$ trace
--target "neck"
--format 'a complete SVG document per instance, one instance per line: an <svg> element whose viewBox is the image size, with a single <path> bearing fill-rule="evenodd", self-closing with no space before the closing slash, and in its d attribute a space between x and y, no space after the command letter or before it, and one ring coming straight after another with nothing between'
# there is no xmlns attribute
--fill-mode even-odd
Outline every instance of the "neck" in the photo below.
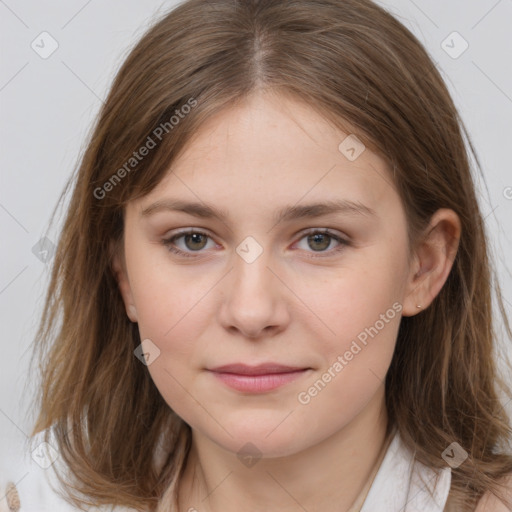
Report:
<svg viewBox="0 0 512 512"><path fill-rule="evenodd" d="M345 512L359 510L373 478L386 446L386 435L387 417L384 399L384 386L382 386L363 411L342 429L322 441L288 457L264 458L249 468L243 466L234 453L228 452L194 430L192 432L192 445L182 479L179 486L179 510L195 510L199 512L237 512L241 509L257 512L279 511L284 512L296 512L301 508L305 510L321 510L325 512Z"/></svg>

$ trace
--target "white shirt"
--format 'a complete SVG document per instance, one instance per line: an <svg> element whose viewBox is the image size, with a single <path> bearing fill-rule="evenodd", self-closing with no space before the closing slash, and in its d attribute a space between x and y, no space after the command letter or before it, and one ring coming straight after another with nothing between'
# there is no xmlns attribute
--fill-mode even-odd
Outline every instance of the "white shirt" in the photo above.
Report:
<svg viewBox="0 0 512 512"><path fill-rule="evenodd" d="M449 466L440 471L436 471L414 460L413 455L404 445L397 431L388 448L362 507L361 512L442 512L446 504L451 482L451 470ZM13 482L16 486L20 501L19 512L70 512L76 510L53 490L52 485L58 489L59 483L53 470L55 465L59 463L58 455L45 445L41 445L31 453L27 452L18 464L12 464L9 475L0 475L0 512L13 512L8 505L6 494L8 482ZM115 507L113 512L137 512L124 507ZM90 510L101 512L111 511L111 507L101 507ZM43 432L35 436L39 441L43 441ZM428 492L427 487L432 489L433 499ZM32 446L39 446L36 441Z"/></svg>
<svg viewBox="0 0 512 512"><path fill-rule="evenodd" d="M403 443L397 431L388 449L364 502L361 512L442 512L446 504L451 484L451 468L448 466L438 472L414 460L413 454ZM429 494L428 489L432 490L433 496Z"/></svg>

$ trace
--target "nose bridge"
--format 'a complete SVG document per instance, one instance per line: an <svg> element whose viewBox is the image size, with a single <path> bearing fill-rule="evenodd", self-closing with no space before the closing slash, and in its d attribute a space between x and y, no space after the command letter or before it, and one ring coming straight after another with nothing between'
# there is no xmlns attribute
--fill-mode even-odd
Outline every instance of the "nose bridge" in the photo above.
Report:
<svg viewBox="0 0 512 512"><path fill-rule="evenodd" d="M236 248L236 255L234 259L234 274L235 288L248 289L249 293L256 291L262 285L271 286L271 283L266 283L272 275L268 267L272 265L271 259L271 249L262 245L265 242L259 242L252 236L247 236Z"/></svg>
<svg viewBox="0 0 512 512"><path fill-rule="evenodd" d="M231 291L231 296L237 299L239 303L246 301L254 307L261 307L264 303L273 302L273 287L275 283L272 282L273 274L269 269L272 264L269 250L258 249L255 245L251 245L251 242L244 242L237 247L237 254L234 263L233 287Z"/></svg>
<svg viewBox="0 0 512 512"><path fill-rule="evenodd" d="M272 265L271 250L264 250L262 246L253 239L246 239L237 247L230 279L228 292L221 310L221 321L225 327L231 329L235 328L247 336L252 337L258 336L263 330L272 327L282 326L286 321L287 317L281 289L282 285L271 270Z"/></svg>

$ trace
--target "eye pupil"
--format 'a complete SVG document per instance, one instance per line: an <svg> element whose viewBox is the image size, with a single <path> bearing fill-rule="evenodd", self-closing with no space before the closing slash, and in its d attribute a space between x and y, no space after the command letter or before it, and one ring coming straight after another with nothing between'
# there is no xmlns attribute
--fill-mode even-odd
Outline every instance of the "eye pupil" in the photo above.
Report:
<svg viewBox="0 0 512 512"><path fill-rule="evenodd" d="M317 243L320 242L321 246L319 249L324 249L328 247L329 245L330 237L328 234L322 233L317 233L313 234L308 237L308 242L313 241L313 243ZM322 241L323 239L324 243L322 245ZM327 241L327 243L324 242Z"/></svg>
<svg viewBox="0 0 512 512"><path fill-rule="evenodd" d="M199 233L192 233L190 234L186 234L185 237L185 242L188 248L191 249L201 249L205 246L204 242L201 246L201 237L205 238L203 234ZM188 241L192 240L193 245L194 244L199 243L200 247L189 247Z"/></svg>

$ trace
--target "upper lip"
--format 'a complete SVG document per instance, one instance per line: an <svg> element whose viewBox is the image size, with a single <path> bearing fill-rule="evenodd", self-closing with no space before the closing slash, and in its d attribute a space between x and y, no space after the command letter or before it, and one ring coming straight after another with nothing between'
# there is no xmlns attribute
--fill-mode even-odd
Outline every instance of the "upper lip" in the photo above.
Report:
<svg viewBox="0 0 512 512"><path fill-rule="evenodd" d="M240 363L230 364L225 365L213 368L209 370L220 373L229 373L241 375L262 375L269 374L288 373L308 369L305 367L298 367L283 365L276 363L270 362L253 366Z"/></svg>

